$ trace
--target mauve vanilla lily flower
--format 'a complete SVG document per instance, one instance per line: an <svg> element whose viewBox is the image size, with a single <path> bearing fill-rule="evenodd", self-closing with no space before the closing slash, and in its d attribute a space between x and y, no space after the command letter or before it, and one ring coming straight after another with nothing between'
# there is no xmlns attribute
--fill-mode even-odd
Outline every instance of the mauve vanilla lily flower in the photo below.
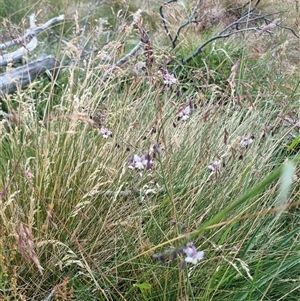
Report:
<svg viewBox="0 0 300 301"><path fill-rule="evenodd" d="M146 170L152 169L152 162L150 156L151 155L142 155L140 158L138 155L134 155L130 160L130 163L129 168L141 170L145 168L148 169Z"/></svg>
<svg viewBox="0 0 300 301"><path fill-rule="evenodd" d="M177 114L178 119L181 119L185 121L186 120L190 117L189 116L191 108L189 104L188 106L180 111L178 115Z"/></svg>
<svg viewBox="0 0 300 301"><path fill-rule="evenodd" d="M248 137L242 137L241 140L240 145L244 147L248 147L254 140L254 137L252 136Z"/></svg>
<svg viewBox="0 0 300 301"><path fill-rule="evenodd" d="M169 86L170 86L175 83L177 82L177 80L174 76L174 75L167 72L164 75L163 73L164 85Z"/></svg>
<svg viewBox="0 0 300 301"><path fill-rule="evenodd" d="M110 129L105 128L101 128L100 131L104 139L105 138L106 139L110 136L112 136L112 131L108 130Z"/></svg>
<svg viewBox="0 0 300 301"><path fill-rule="evenodd" d="M29 179L34 177L34 175L30 172L27 170L23 170L23 173L25 177Z"/></svg>
<svg viewBox="0 0 300 301"><path fill-rule="evenodd" d="M185 262L188 262L193 264L197 264L198 261L202 259L203 259L204 255L204 253L205 252L201 251L198 252L196 248L193 243L194 242L191 242L186 245L186 246L183 250L183 251L186 255Z"/></svg>
<svg viewBox="0 0 300 301"><path fill-rule="evenodd" d="M220 161L215 161L211 163L210 164L208 167L211 171L216 172L218 172L220 167Z"/></svg>

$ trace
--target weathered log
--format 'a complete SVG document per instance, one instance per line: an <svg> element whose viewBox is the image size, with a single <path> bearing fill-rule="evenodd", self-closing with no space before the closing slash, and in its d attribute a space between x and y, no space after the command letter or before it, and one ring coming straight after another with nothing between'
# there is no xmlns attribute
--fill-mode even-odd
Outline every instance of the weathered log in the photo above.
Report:
<svg viewBox="0 0 300 301"><path fill-rule="evenodd" d="M24 55L28 54L28 53L33 51L37 46L38 42L36 37L34 36L32 36L32 38L30 42L13 52L6 54L0 56L0 66L6 66L9 62L13 63L17 62L22 61Z"/></svg>
<svg viewBox="0 0 300 301"><path fill-rule="evenodd" d="M0 98L7 94L11 94L15 92L20 88L23 88L27 86L32 82L41 74L48 70L53 71L55 79L58 73L60 64L53 56L42 55L37 60L0 75ZM18 45L20 48L13 52L5 54L1 53L0 58L0 66L6 66L9 62L13 63L19 61L21 61L26 54L32 52L37 47L38 43L36 36L42 31L55 24L64 20L64 15L53 18L41 26L36 28L35 21L35 16L33 13L29 18L30 27L22 37L0 44L0 51L10 47Z"/></svg>
<svg viewBox="0 0 300 301"><path fill-rule="evenodd" d="M53 71L53 77L56 78L59 70L60 65L59 61L54 58L53 56L49 55L50 56L43 55L36 60L31 62L26 65L21 66L13 70L0 75L0 99L6 94L11 94L17 91L19 87L23 88L27 86L36 79L36 78L47 70Z"/></svg>

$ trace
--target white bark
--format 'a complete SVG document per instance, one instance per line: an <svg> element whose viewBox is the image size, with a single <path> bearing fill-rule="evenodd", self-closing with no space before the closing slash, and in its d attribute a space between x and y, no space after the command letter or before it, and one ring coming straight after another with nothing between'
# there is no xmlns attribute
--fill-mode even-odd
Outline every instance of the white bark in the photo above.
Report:
<svg viewBox="0 0 300 301"><path fill-rule="evenodd" d="M37 78L41 74L47 70L51 70L57 73L59 70L59 62L52 56L43 55L36 60L27 64L28 65L21 66L13 70L0 75L0 99L6 94L10 94L16 92L19 88L23 88L27 86ZM6 66L7 64L20 61L37 47L38 41L36 36L42 31L55 24L64 20L64 14L51 19L42 25L43 26L36 27L35 22L35 16L33 13L29 18L30 27L22 37L0 44L0 66ZM12 46L20 46L20 48L15 51L6 54L2 54L2 51Z"/></svg>
<svg viewBox="0 0 300 301"><path fill-rule="evenodd" d="M47 56L43 55L36 60L31 62L27 65L21 66L13 70L0 75L0 98L7 94L11 94L15 92L20 88L23 88L27 86L36 79L39 75L43 73L47 70L53 71L55 78L59 68L59 62L52 56Z"/></svg>
<svg viewBox="0 0 300 301"><path fill-rule="evenodd" d="M0 44L0 50L3 50L9 47L19 45L20 43L24 43L26 39L27 38L31 36L35 36L44 30L53 25L64 20L64 15L61 15L57 17L51 19L45 23L41 26L35 28L34 17L34 15L30 15L29 17L30 21L30 27L23 36L20 37L16 39Z"/></svg>

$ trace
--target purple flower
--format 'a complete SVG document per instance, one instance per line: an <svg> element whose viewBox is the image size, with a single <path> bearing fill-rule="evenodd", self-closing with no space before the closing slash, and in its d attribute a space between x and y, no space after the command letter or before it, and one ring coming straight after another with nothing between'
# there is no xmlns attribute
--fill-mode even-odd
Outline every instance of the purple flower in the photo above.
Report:
<svg viewBox="0 0 300 301"><path fill-rule="evenodd" d="M153 147L153 151L152 149L153 154L153 158L156 158L157 155L161 154L161 149L158 143L156 143L151 147Z"/></svg>
<svg viewBox="0 0 300 301"><path fill-rule="evenodd" d="M101 128L100 131L104 139L105 138L106 139L110 136L112 136L112 131L108 130L110 129L105 128Z"/></svg>
<svg viewBox="0 0 300 301"><path fill-rule="evenodd" d="M189 104L188 106L180 111L178 115L177 114L178 119L181 119L185 121L186 120L190 117L189 116L191 108Z"/></svg>
<svg viewBox="0 0 300 301"><path fill-rule="evenodd" d="M242 137L241 140L240 145L243 147L248 147L254 140L254 136L249 136L251 137Z"/></svg>
<svg viewBox="0 0 300 301"><path fill-rule="evenodd" d="M193 264L197 264L198 261L202 259L203 259L204 255L204 253L205 252L201 251L198 252L196 248L193 243L194 242L191 242L186 245L186 246L183 250L183 251L186 255L185 262L188 262Z"/></svg>
<svg viewBox="0 0 300 301"><path fill-rule="evenodd" d="M25 177L29 179L34 177L34 175L30 172L27 170L23 170L23 173Z"/></svg>
<svg viewBox="0 0 300 301"><path fill-rule="evenodd" d="M171 248L167 249L163 253L159 254L155 254L151 257L154 257L152 258L160 261L164 264L166 263L168 258L171 262L172 261L176 260L178 256L184 254L186 255L185 259L181 262L180 267L181 269L185 269L186 265L186 263L191 263L195 264L204 257L204 253L205 252L201 251L198 252L193 242L189 242L185 247L178 248L180 249Z"/></svg>
<svg viewBox="0 0 300 301"><path fill-rule="evenodd" d="M140 158L138 155L134 155L130 160L130 163L129 168L141 170L145 168L148 169L146 170L152 169L152 162L150 156L151 155L142 155Z"/></svg>
<svg viewBox="0 0 300 301"><path fill-rule="evenodd" d="M211 171L215 172L219 172L220 165L220 161L215 161L211 163L210 164L208 167Z"/></svg>
<svg viewBox="0 0 300 301"><path fill-rule="evenodd" d="M164 83L165 86L170 86L175 83L177 82L177 80L174 76L174 75L167 72L166 71L163 75Z"/></svg>

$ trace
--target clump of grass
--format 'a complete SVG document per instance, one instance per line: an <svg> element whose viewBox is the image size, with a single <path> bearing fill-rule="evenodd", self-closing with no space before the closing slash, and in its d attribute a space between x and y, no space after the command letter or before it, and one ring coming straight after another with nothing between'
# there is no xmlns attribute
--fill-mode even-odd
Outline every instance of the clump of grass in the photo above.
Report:
<svg viewBox="0 0 300 301"><path fill-rule="evenodd" d="M234 66L238 48L241 60L233 81L228 81L234 70L225 70L216 82L199 85L179 77L172 85L164 84L164 74L157 71L165 59L166 47L156 44L153 37L152 42L155 59L152 69L140 70L137 75L133 70L137 63L145 60L142 53L132 58L104 81L102 77L109 66L99 59L101 53L83 64L78 61L64 71L57 83L49 83L44 90L36 89L40 83L34 83L27 90L7 98L8 111L16 118L0 120L1 133L0 164L2 170L0 184L1 253L0 294L3 299L41 300L52 294L58 300L176 300L186 299L221 300L296 299L298 295L299 261L299 220L297 212L299 181L299 151L294 148L296 157L291 165L281 168L288 155L288 149L297 132L297 124L291 122L298 117L299 105L295 101L299 95L298 81L282 71L280 82L291 87L285 91L274 82L280 79L274 62L270 59L271 51L254 61L247 53L248 45L241 46L243 40L231 39L232 47L216 44L214 53L219 60L215 66L221 69L226 56ZM187 264L184 270L179 267L185 256L181 251L174 261L172 255L192 240L198 249L205 252L204 258L195 265ZM121 56L119 44L135 34L134 27L124 21L125 31L104 49L116 62ZM129 166L134 155L147 155L152 164ZM164 265L153 254L170 254ZM285 191L282 203L278 203L279 191ZM102 128L113 132L104 138ZM201 65L198 72L205 74L206 68ZM286 101L281 98L286 93L290 93ZM163 32L157 31L159 41ZM22 235L19 225L27 235ZM189 78L191 72L184 70Z"/></svg>

